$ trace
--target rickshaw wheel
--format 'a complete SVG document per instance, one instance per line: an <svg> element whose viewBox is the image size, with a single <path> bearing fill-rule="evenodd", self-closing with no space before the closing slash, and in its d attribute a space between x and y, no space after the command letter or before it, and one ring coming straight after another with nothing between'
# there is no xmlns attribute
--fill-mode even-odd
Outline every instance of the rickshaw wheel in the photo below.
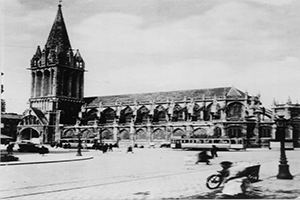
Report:
<svg viewBox="0 0 300 200"><path fill-rule="evenodd" d="M219 174L215 174L210 176L207 178L206 186L210 189L214 189L218 188L221 184L223 180L222 176Z"/></svg>
<svg viewBox="0 0 300 200"><path fill-rule="evenodd" d="M250 181L251 182L255 182L259 180L259 175L257 174L250 174L249 173L248 178Z"/></svg>

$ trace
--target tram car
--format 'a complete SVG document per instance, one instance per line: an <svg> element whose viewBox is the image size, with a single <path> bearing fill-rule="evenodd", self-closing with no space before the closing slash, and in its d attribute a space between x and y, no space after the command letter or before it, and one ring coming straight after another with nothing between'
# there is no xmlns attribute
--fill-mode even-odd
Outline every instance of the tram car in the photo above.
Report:
<svg viewBox="0 0 300 200"><path fill-rule="evenodd" d="M184 138L180 139L172 139L171 142L171 147L174 148L178 148L190 150L203 149L211 149L213 145L217 147L218 149L223 150L240 150L245 149L245 146L243 138L194 138Z"/></svg>

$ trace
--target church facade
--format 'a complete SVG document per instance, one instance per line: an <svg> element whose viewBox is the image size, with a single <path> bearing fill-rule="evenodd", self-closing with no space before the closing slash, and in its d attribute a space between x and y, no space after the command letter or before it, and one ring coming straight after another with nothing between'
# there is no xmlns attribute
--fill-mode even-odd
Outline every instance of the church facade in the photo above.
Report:
<svg viewBox="0 0 300 200"><path fill-rule="evenodd" d="M251 96L233 87L216 88L163 92L136 94L108 96L90 97L84 98L85 103L79 115L83 124L87 126L99 126L98 130L101 137L105 139L125 141L128 140L140 144L152 142L153 143L161 143L168 141L172 138L182 138L186 137L203 138L244 138L250 144L255 144L261 141L266 141L272 138L275 133L275 128L272 116L272 112L261 106L259 96ZM67 132L63 137L68 136Z"/></svg>
<svg viewBox="0 0 300 200"><path fill-rule="evenodd" d="M81 137L87 139L92 138L107 141L118 141L122 143L132 143L143 144L168 142L172 138L194 137L205 138L217 137L228 138L244 138L249 145L266 144L271 138L275 138L275 128L273 116L273 112L262 106L259 95L253 96L234 87L228 87L175 91L135 94L91 97L84 97L84 81L85 63L78 49L74 51L71 46L62 13L61 5L59 4L57 14L45 45L42 50L39 45L31 61L30 69L32 78L30 104L30 108L26 110L18 127L18 136L19 140L38 138L44 143L51 143L66 138L76 137L80 133Z"/></svg>

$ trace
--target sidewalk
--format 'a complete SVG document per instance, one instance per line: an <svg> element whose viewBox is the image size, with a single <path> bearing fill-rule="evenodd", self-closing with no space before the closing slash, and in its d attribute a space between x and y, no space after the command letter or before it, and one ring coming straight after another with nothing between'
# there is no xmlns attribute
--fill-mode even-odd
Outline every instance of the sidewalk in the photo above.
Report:
<svg viewBox="0 0 300 200"><path fill-rule="evenodd" d="M292 199L299 198L300 196L300 175L299 173L297 174L293 174L293 177L294 176L292 180L288 180L278 179L274 176L268 178L260 182L253 184L253 192L251 193L256 193L256 195L258 195L263 198L274 199L272 198L283 199Z"/></svg>
<svg viewBox="0 0 300 200"><path fill-rule="evenodd" d="M93 156L85 156L83 151L83 156L76 156L76 151L72 152L68 151L63 151L65 152L56 151L58 152L51 152L47 154L41 155L37 153L14 153L14 156L18 157L20 161L6 162L0 162L0 166L17 165L39 164L51 163L64 162L79 161L84 160L93 159Z"/></svg>
<svg viewBox="0 0 300 200"><path fill-rule="evenodd" d="M260 173L260 181L251 184L247 190L246 194L242 194L233 196L227 196L222 194L222 188L217 189L202 193L198 195L194 195L186 198L188 199L192 198L193 199L250 199L293 199L300 198L300 168L299 149L293 150L295 151L287 152L288 156L288 163L290 172L293 176L292 180L277 179L279 159L277 158L270 162L261 162ZM264 151L259 150L254 149L249 151L257 153ZM279 152L276 153L279 155Z"/></svg>
<svg viewBox="0 0 300 200"><path fill-rule="evenodd" d="M279 151L260 150L262 149L248 151L234 152L219 152L219 157L213 159L211 165L202 164L196 165L193 159L197 152L189 151L175 151L171 149L136 149L133 154L126 153L126 149L117 149L112 152L103 154L99 151L95 151L83 152L83 158L90 159L87 157L94 158L83 162L76 162L35 166L34 165L1 167L3 174L2 180L9 180L1 184L0 198L21 199L54 199L58 196L62 199L170 199L219 199L228 198L221 194L221 188L214 190L209 190L205 185L207 177L220 169L219 162L226 160L230 160L234 162L258 162L261 164L260 173L260 181L251 185L246 195L242 196L231 196L230 199L247 199L251 198L280 199L294 199L300 196L299 186L300 184L300 167L299 151L288 151L287 156L291 174L294 176L294 180L279 180L274 177L278 174L279 155ZM37 154L16 154L24 163L36 160L41 161L48 161L71 160L69 161L77 160L76 151L65 153L51 153L44 156ZM34 170L34 176L30 175Z"/></svg>

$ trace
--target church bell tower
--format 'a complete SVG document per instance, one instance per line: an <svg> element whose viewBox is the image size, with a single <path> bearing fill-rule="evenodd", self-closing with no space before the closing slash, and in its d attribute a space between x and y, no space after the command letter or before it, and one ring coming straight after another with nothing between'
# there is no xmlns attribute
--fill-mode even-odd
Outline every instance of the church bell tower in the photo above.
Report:
<svg viewBox="0 0 300 200"><path fill-rule="evenodd" d="M44 114L48 121L49 130L53 129L50 137L48 140L53 140L56 131L60 124L75 124L78 113L83 102L84 74L85 63L80 54L78 49L74 51L71 46L68 35L62 12L61 4L59 4L57 14L45 45L42 49L39 45L31 61L30 68L32 77L31 90L30 107L39 110ZM50 127L56 127L56 129Z"/></svg>

